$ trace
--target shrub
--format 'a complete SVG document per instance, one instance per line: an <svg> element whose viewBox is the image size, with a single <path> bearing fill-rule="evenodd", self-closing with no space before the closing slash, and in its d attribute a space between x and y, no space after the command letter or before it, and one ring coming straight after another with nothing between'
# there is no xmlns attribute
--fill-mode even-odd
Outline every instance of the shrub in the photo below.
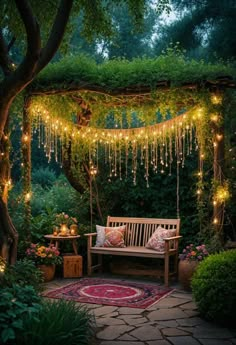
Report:
<svg viewBox="0 0 236 345"><path fill-rule="evenodd" d="M42 168L36 169L35 168L32 172L32 180L34 184L38 184L42 186L42 188L45 188L50 187L53 185L57 178L55 172L49 169L48 167L44 168L40 167Z"/></svg>
<svg viewBox="0 0 236 345"><path fill-rule="evenodd" d="M30 260L24 259L17 261L14 265L10 265L6 264L6 266L4 274L0 276L0 281L1 287L10 287L15 284L22 286L29 285L33 286L33 287L36 291L40 291L41 289L41 284L43 281L42 273L37 269L36 270L35 264Z"/></svg>
<svg viewBox="0 0 236 345"><path fill-rule="evenodd" d="M94 318L85 307L79 305L72 301L67 301L63 300L53 301L45 300L42 304L42 309L40 310L38 320L28 315L24 319L24 332L19 335L16 340L16 345L34 344L35 345L83 345L91 344L90 340L93 333Z"/></svg>
<svg viewBox="0 0 236 345"><path fill-rule="evenodd" d="M40 309L40 299L32 286L25 286L25 287L13 284L13 286L9 287L1 288L0 293L0 344L15 344L16 333L22 332L24 328L23 323L23 317L26 315L30 316L31 319L36 321L38 313Z"/></svg>
<svg viewBox="0 0 236 345"><path fill-rule="evenodd" d="M236 318L236 250L231 250L212 255L211 255L200 264L193 276L192 283L192 292L197 305L200 312L206 319L213 320L220 323L233 324Z"/></svg>

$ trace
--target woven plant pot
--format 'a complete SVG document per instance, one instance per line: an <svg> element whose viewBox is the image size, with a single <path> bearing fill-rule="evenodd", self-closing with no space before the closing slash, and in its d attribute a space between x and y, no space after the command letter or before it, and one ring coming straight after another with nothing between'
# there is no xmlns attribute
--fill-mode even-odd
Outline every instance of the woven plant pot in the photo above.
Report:
<svg viewBox="0 0 236 345"><path fill-rule="evenodd" d="M192 261L184 260L180 260L179 263L178 271L178 275L179 281L184 290L191 290L191 281L193 274L195 271L198 265L198 261Z"/></svg>
<svg viewBox="0 0 236 345"><path fill-rule="evenodd" d="M55 265L53 264L49 265L40 265L36 266L41 270L42 274L43 272L44 282L49 282L49 281L53 280L53 279L55 275Z"/></svg>

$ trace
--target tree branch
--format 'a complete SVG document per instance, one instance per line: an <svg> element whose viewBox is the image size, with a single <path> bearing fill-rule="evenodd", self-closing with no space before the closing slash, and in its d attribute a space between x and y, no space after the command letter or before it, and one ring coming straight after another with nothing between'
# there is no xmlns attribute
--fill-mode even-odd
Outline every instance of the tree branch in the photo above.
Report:
<svg viewBox="0 0 236 345"><path fill-rule="evenodd" d="M2 69L5 76L9 75L11 73L10 64L10 58L9 58L7 45L3 36L2 29L1 27L0 30L0 65Z"/></svg>
<svg viewBox="0 0 236 345"><path fill-rule="evenodd" d="M61 0L60 5L58 9L50 35L46 44L42 51L37 69L37 73L41 71L51 60L57 51L59 47L66 29L66 25L69 19L70 14L73 2L73 0Z"/></svg>
<svg viewBox="0 0 236 345"><path fill-rule="evenodd" d="M8 52L9 52L11 48L14 44L16 40L16 39L15 35L14 38L13 36L10 42L9 41L8 48L7 46Z"/></svg>
<svg viewBox="0 0 236 345"><path fill-rule="evenodd" d="M24 87L26 82L32 81L37 64L40 54L41 48L41 44L40 31L39 26L37 20L34 15L31 7L28 0L15 0L16 6L19 12L25 27L27 38L27 50L26 55L23 61L15 72L16 76L20 83L21 81Z"/></svg>

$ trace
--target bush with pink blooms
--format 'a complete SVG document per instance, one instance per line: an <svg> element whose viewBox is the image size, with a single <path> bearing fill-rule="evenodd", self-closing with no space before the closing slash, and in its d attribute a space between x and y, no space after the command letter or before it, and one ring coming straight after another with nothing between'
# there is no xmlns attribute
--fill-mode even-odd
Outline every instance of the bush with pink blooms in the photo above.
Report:
<svg viewBox="0 0 236 345"><path fill-rule="evenodd" d="M61 258L60 253L58 250L55 246L51 245L47 247L43 245L31 243L29 248L27 248L26 253L27 258L28 258L35 262L36 265L46 265L55 264L57 265L62 263L62 256Z"/></svg>
<svg viewBox="0 0 236 345"><path fill-rule="evenodd" d="M179 258L180 260L197 261L201 261L206 257L209 255L209 254L204 244L196 246L194 244L190 244L184 248L181 254L179 254Z"/></svg>

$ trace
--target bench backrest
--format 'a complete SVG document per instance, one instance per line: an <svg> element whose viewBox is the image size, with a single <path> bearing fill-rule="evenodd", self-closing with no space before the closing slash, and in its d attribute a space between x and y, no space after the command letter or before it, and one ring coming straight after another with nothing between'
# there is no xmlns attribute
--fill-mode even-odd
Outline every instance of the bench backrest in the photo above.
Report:
<svg viewBox="0 0 236 345"><path fill-rule="evenodd" d="M151 236L156 229L159 225L166 229L176 229L176 236L178 236L180 231L180 219L166 219L146 218L142 218L120 217L115 217L107 216L107 227L114 227L123 225L127 225L127 229L125 237L125 244L128 246L145 246Z"/></svg>

